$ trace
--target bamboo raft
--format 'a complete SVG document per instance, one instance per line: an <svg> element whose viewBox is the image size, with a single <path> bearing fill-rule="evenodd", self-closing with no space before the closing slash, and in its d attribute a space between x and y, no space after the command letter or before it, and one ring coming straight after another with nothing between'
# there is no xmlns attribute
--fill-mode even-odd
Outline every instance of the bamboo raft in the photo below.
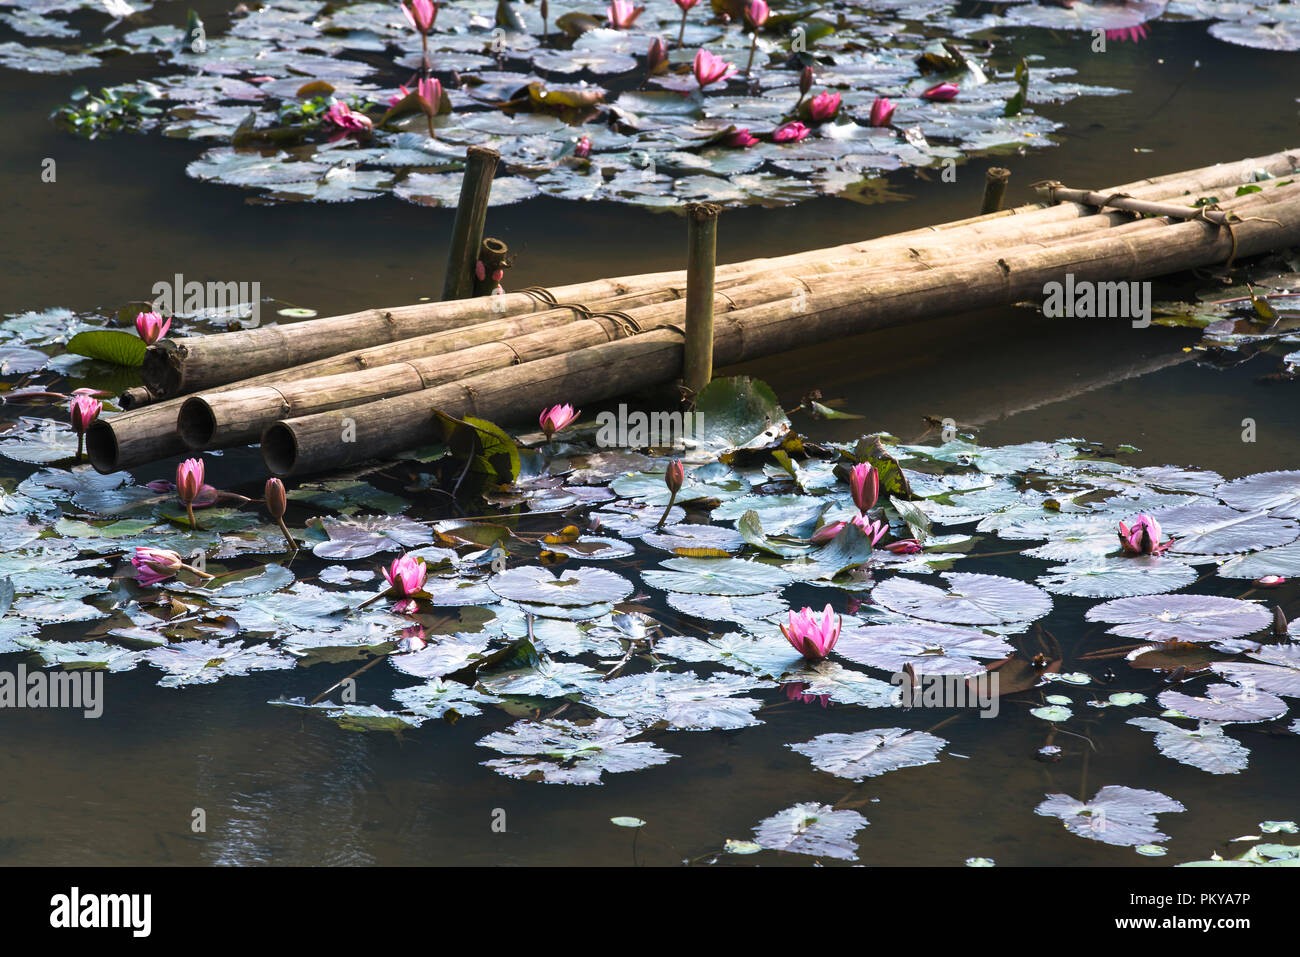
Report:
<svg viewBox="0 0 1300 957"><path fill-rule="evenodd" d="M852 244L714 267L712 260L719 210L705 203L689 207L688 269L490 295L473 274L476 259L505 265L505 245L482 236L489 181L496 166L489 157L472 157L457 213L445 295L459 298L198 337L164 339L148 348L140 387L122 396L123 413L95 420L86 436L87 453L97 471L108 473L180 454L259 442L267 470L282 479L337 468L423 446L434 438L434 412L504 421L530 418L548 404L597 402L683 378L688 396L707 382L713 368L912 321L1042 298L1044 286L1072 272L1076 282L1132 281L1231 261L1300 242L1300 183L1277 182L1300 170L1300 151L1292 150L1092 191L1039 183L1045 201ZM1243 169L1270 174L1260 190L1236 197ZM990 170L990 194L1006 186L1005 171ZM1223 192L1219 203L1195 206L1197 198Z"/></svg>

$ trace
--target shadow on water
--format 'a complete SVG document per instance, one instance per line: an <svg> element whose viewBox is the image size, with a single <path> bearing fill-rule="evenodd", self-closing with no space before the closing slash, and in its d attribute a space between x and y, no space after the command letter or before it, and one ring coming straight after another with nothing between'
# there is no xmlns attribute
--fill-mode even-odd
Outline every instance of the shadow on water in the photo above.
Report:
<svg viewBox="0 0 1300 957"><path fill-rule="evenodd" d="M95 722L65 711L6 711L0 761L3 863L632 864L632 833L608 823L614 814L644 817L634 863L671 864L712 854L726 838L748 839L753 824L796 801L850 802L873 823L859 837L866 864L953 865L978 854L1006 864L1160 864L1206 856L1226 839L1295 813L1284 738L1242 730L1252 754L1248 775L1214 777L1155 755L1147 734L1110 734L1123 719L1102 712L1074 724L1096 740L1058 739L1067 756L1055 766L1033 760L1048 726L1011 701L993 723L964 714L943 729L950 751L938 765L898 771L856 787L818 771L783 745L822 733L897 723L926 729L949 714L905 715L788 703L779 690L756 692L773 708L766 724L739 732L681 732L654 739L679 757L660 769L610 777L602 787L570 788L513 782L478 765L489 754L474 742L513 720L499 712L396 736L353 733L265 702L282 695L312 697L351 669L345 664L265 674L177 691L157 688L152 668L106 677L107 708ZM193 143L127 136L87 143L55 131L44 117L75 85L122 83L140 69L130 56L73 78L0 73L0 175L7 181L3 310L114 308L171 276L261 282L264 295L329 314L433 296L440 287L452 214L385 199L340 205L252 205L241 190L191 181L183 168L200 151ZM1096 320L1045 320L1033 310L1001 310L892 330L748 364L791 407L812 388L866 416L865 422L796 423L819 438L847 439L869 428L917 439L927 415L977 427L986 446L1072 436L1141 447L1137 463L1193 465L1232 475L1295 466L1300 457L1300 408L1289 385L1261 385L1267 358L1224 370L1198 365L1185 351L1194 334L1155 327L1140 331ZM890 180L909 202L870 206L826 198L790 208L729 210L721 222L720 257L734 260L831 245L973 214L986 165L1006 165L1014 172L1008 202L1029 200L1028 184L1046 178L1094 187L1298 145L1292 58L1211 42L1201 25L1160 25L1148 43L1091 58L1077 35L1047 39L1054 62L1079 66L1082 80L1135 91L1041 110L1067 123L1056 149L971 161L952 185L899 173ZM512 285L547 284L680 267L685 239L678 217L626 207L540 199L491 211L490 228L519 254ZM1175 850L1164 862L1083 840L1031 812L1046 792L1091 793L1111 782L1154 788L1181 799L1189 812L1161 818ZM1059 597L1047 625L1068 648L1101 634L1081 618L1089 602ZM261 465L252 452L238 450L212 462L211 482L237 488ZM374 670L363 685L363 700L382 702L399 682ZM58 183L40 184L42 158L58 159ZM962 570L998 571L999 560L974 558ZM1240 442L1241 421L1257 421L1258 442ZM169 474L165 464L139 470L141 480ZM1133 675L1131 688L1152 692L1149 676ZM197 808L207 816L205 834L190 827ZM3 461L3 475L25 474Z"/></svg>

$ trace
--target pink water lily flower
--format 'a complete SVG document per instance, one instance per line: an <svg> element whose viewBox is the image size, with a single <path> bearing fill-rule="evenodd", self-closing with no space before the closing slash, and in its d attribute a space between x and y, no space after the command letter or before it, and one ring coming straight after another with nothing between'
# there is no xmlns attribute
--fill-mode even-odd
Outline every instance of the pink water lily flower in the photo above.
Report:
<svg viewBox="0 0 1300 957"><path fill-rule="evenodd" d="M171 323L171 318L164 320L160 314L152 312L140 312L135 319L135 324L138 335L147 345L152 345L167 334Z"/></svg>
<svg viewBox="0 0 1300 957"><path fill-rule="evenodd" d="M825 91L809 100L809 111L812 119L818 122L823 122L832 118L838 113L841 103L841 94Z"/></svg>
<svg viewBox="0 0 1300 957"><path fill-rule="evenodd" d="M1131 529L1123 522L1119 522L1119 535L1121 546L1126 554L1159 555L1171 547L1172 541L1161 543L1162 530L1158 522L1149 515L1141 513Z"/></svg>
<svg viewBox="0 0 1300 957"><path fill-rule="evenodd" d="M131 562L136 571L136 578L140 585L152 585L172 577L182 568L186 567L182 557L176 552L171 550L137 546Z"/></svg>
<svg viewBox="0 0 1300 957"><path fill-rule="evenodd" d="M1108 40L1116 40L1123 42L1130 40L1135 43L1139 42L1148 36L1148 29L1146 24L1140 24L1135 26L1126 28L1111 29L1105 30L1105 38Z"/></svg>
<svg viewBox="0 0 1300 957"><path fill-rule="evenodd" d="M674 3L684 12L689 10L699 3L699 0L674 0Z"/></svg>
<svg viewBox="0 0 1300 957"><path fill-rule="evenodd" d="M409 4L403 0L400 5L406 18L413 28L422 34L426 35L431 32L438 12L438 5L430 0L410 0Z"/></svg>
<svg viewBox="0 0 1300 957"><path fill-rule="evenodd" d="M807 137L811 130L801 122L793 121L783 125L775 130L772 135L773 141L777 143L798 142Z"/></svg>
<svg viewBox="0 0 1300 957"><path fill-rule="evenodd" d="M702 48L696 55L693 62L693 72L701 90L732 75L736 68L730 63Z"/></svg>
<svg viewBox="0 0 1300 957"><path fill-rule="evenodd" d="M860 512L865 513L871 509L877 503L879 492L879 477L875 468L869 463L857 463L850 472L850 490L853 501Z"/></svg>
<svg viewBox="0 0 1300 957"><path fill-rule="evenodd" d="M586 136L581 136L577 142L574 149L574 156L578 158L586 158L590 157L592 146L590 138Z"/></svg>
<svg viewBox="0 0 1300 957"><path fill-rule="evenodd" d="M906 555L915 554L922 551L923 547L919 541L915 539L903 539L884 546L885 550L895 554Z"/></svg>
<svg viewBox="0 0 1300 957"><path fill-rule="evenodd" d="M871 127L882 127L890 125L897 105L887 98L877 97L873 102L870 110L869 123Z"/></svg>
<svg viewBox="0 0 1300 957"><path fill-rule="evenodd" d="M191 458L184 461L177 467L175 483L178 497L186 506L191 528L197 529L193 511L195 502L204 486L204 462L198 458Z"/></svg>
<svg viewBox="0 0 1300 957"><path fill-rule="evenodd" d="M343 101L335 101L324 114L325 119L343 132L356 132L369 131L373 129L373 121L365 114L351 110Z"/></svg>
<svg viewBox="0 0 1300 957"><path fill-rule="evenodd" d="M851 523L858 526L870 541L874 547L888 531L888 525L882 521L868 521L864 515L859 514L852 519ZM814 544L825 544L837 537L850 522L838 521L823 526L817 529L809 539Z"/></svg>
<svg viewBox="0 0 1300 957"><path fill-rule="evenodd" d="M1277 587L1283 584L1288 580L1285 577L1274 574L1266 575L1254 580L1254 584L1258 587Z"/></svg>
<svg viewBox="0 0 1300 957"><path fill-rule="evenodd" d="M946 101L954 99L957 95L959 91L959 87L952 82L944 81L928 89L921 94L922 98L934 101Z"/></svg>
<svg viewBox="0 0 1300 957"><path fill-rule="evenodd" d="M393 561L389 567L382 569L382 573L392 590L402 597L394 604L393 611L400 613L414 612L418 607L413 598L422 592L427 578L427 569L424 561L404 554Z"/></svg>
<svg viewBox="0 0 1300 957"><path fill-rule="evenodd" d="M818 661L826 657L834 647L839 637L843 619L836 619L831 605L827 604L820 622L815 616L811 608L805 607L798 613L791 611L789 615L789 626L779 625L780 629L792 646L809 661Z"/></svg>
<svg viewBox="0 0 1300 957"><path fill-rule="evenodd" d="M747 22L751 24L754 28L761 28L766 22L770 14L770 9L765 0L751 0L746 8L744 16Z"/></svg>
<svg viewBox="0 0 1300 957"><path fill-rule="evenodd" d="M579 414L579 410L574 410L570 404L562 404L544 410L539 417L539 423L548 440L552 440L554 435L565 428L575 420Z"/></svg>
<svg viewBox="0 0 1300 957"><path fill-rule="evenodd" d="M102 403L88 395L80 394L74 397L70 404L70 418L72 430L79 435L83 435L102 410Z"/></svg>
<svg viewBox="0 0 1300 957"><path fill-rule="evenodd" d="M644 11L644 6L637 7L629 0L612 0L606 11L609 24L614 29L629 29Z"/></svg>
<svg viewBox="0 0 1300 957"><path fill-rule="evenodd" d="M760 141L751 134L748 128L739 128L724 136L721 141L723 145L730 147L741 148L747 148L758 143Z"/></svg>

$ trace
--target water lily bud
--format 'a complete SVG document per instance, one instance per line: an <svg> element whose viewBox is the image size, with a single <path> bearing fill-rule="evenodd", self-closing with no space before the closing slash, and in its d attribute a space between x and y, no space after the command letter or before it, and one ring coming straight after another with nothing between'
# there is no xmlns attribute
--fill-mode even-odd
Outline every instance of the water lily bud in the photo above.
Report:
<svg viewBox="0 0 1300 957"><path fill-rule="evenodd" d="M675 460L669 464L665 473L665 482L672 495L676 495L681 489L684 479L684 468L681 460Z"/></svg>
<svg viewBox="0 0 1300 957"><path fill-rule="evenodd" d="M184 461L178 466L176 476L176 487L178 496L183 503L190 505L195 501L204 483L204 465L202 459L192 458Z"/></svg>
<svg viewBox="0 0 1300 957"><path fill-rule="evenodd" d="M799 84L799 89L802 96L806 96L812 87L814 76L814 68L810 65L804 67L801 73Z"/></svg>
<svg viewBox="0 0 1300 957"><path fill-rule="evenodd" d="M287 508L287 496L285 488L280 479L274 477L267 480L265 487L265 500L268 512L277 521L283 517Z"/></svg>
<svg viewBox="0 0 1300 957"><path fill-rule="evenodd" d="M667 59L667 51L665 41L660 37L657 36L651 41L647 55L647 68L650 73L654 73Z"/></svg>
<svg viewBox="0 0 1300 957"><path fill-rule="evenodd" d="M1275 606L1274 613L1274 635L1278 637L1286 637L1288 633L1288 622L1280 606Z"/></svg>

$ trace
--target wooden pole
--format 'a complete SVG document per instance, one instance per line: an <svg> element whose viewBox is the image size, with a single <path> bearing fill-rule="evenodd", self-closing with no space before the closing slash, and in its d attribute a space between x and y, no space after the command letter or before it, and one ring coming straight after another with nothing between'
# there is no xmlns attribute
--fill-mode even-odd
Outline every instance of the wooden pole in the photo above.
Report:
<svg viewBox="0 0 1300 957"><path fill-rule="evenodd" d="M1005 192L1011 173L1007 168L993 167L987 170L985 187L981 215L986 215L997 212L1001 209Z"/></svg>
<svg viewBox="0 0 1300 957"><path fill-rule="evenodd" d="M708 385L712 377L717 220L722 207L711 203L690 203L685 207L688 229L685 322L685 354L683 376L683 387L692 400Z"/></svg>
<svg viewBox="0 0 1300 957"><path fill-rule="evenodd" d="M482 243L492 183L501 155L488 147L471 146L467 150L466 166L456 212L442 297L443 301L469 298L473 295L474 269Z"/></svg>
<svg viewBox="0 0 1300 957"><path fill-rule="evenodd" d="M715 331L715 360L727 364L779 353L794 348L947 313L984 308L1042 296L1044 285L1072 272L1077 281L1135 280L1224 261L1230 255L1247 256L1300 241L1300 188L1276 188L1252 213L1230 231L1199 220L1135 229L1127 239L1103 238L1008 254L997 260L954 265L875 279L866 285L854 278L812 289L806 310L792 318L788 300L765 303L725 314ZM384 457L427 443L433 436L432 410L503 420L531 417L538 407L558 401L591 403L671 379L682 372L685 351L676 330L658 329L625 339L484 373L423 391L320 414L279 421L262 433L262 453L270 473L284 478ZM355 441L340 442L344 418Z"/></svg>

